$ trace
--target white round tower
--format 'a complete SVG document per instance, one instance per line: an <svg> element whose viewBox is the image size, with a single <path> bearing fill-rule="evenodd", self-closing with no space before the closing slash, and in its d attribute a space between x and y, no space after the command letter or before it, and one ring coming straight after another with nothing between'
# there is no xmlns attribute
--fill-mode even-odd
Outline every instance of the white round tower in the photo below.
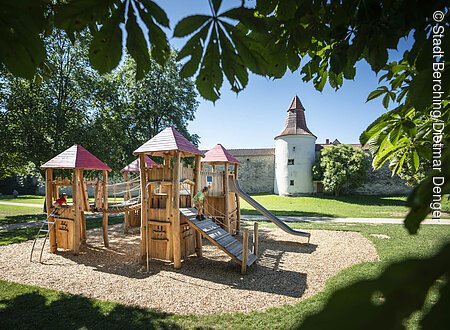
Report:
<svg viewBox="0 0 450 330"><path fill-rule="evenodd" d="M284 128L280 134L275 137L275 172L274 193L283 196L305 194L310 194L313 192L312 169L315 159L315 147L316 137L308 128L306 124L305 114L305 110L297 95L293 99L289 108Z"/></svg>

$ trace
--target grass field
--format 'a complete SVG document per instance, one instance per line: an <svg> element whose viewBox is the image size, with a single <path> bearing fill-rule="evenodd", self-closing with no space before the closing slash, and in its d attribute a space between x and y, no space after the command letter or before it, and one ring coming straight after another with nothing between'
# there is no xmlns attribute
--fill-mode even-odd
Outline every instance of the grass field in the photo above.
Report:
<svg viewBox="0 0 450 330"><path fill-rule="evenodd" d="M406 206L406 197L361 196L361 195L335 197L331 196L291 197L283 197L271 194L256 194L251 196L267 209L276 215L281 216L299 216L322 217L380 218L401 218L405 216L408 209ZM43 205L44 200L44 196L26 195L15 198L5 195L0 197L0 202L2 201ZM241 205L242 214L259 215L258 211L254 210L249 204L242 200ZM446 212L442 218L450 218L450 202L445 195L443 199L442 211ZM117 198L115 202L121 202L123 198ZM114 198L110 198L110 203L114 202Z"/></svg>
<svg viewBox="0 0 450 330"><path fill-rule="evenodd" d="M43 205L44 201L44 196L32 195L20 195L16 198L13 197L15 196L9 195L4 195L0 196L0 201L9 202L23 203L32 204L38 204Z"/></svg>
<svg viewBox="0 0 450 330"><path fill-rule="evenodd" d="M340 217L345 218L349 217L356 218L403 218L406 214L408 209L406 206L406 197L359 196L361 195L336 197L332 196L308 197L285 197L269 194L252 195L252 197L267 209L278 216L299 216L322 217ZM249 204L242 200L241 207L242 214L259 215L258 211L254 210ZM443 211L448 212L443 217L450 217L450 202L444 197Z"/></svg>
<svg viewBox="0 0 450 330"><path fill-rule="evenodd" d="M428 225L421 228L418 235L410 236L401 225L379 224L381 225L328 223L293 223L294 228L307 230L316 229L358 231L374 243L380 257L380 262L373 262L356 265L342 271L328 281L324 291L298 304L272 308L262 312L223 314L204 316L168 314L142 308L126 306L117 303L97 300L21 284L0 281L0 329L17 328L27 329L60 327L69 329L88 328L107 328L116 329L121 328L192 329L286 329L295 327L309 314L317 312L335 289L345 286L363 278L373 278L390 262L406 257L424 257L437 250L439 246L450 239L448 226ZM418 329L418 313L408 323L408 329ZM382 239L372 236L372 234L381 234L389 236L389 239ZM429 296L431 300L436 299L436 292ZM88 221L89 228L96 223ZM261 226L273 227L270 223ZM5 205L0 205L1 210Z"/></svg>
<svg viewBox="0 0 450 330"><path fill-rule="evenodd" d="M25 206L1 205L0 203L0 225L5 225L41 221L45 220L46 214L42 212L42 208L38 208ZM12 230L0 230L0 246L33 239L37 233L38 229L39 228L34 227L30 228L24 228ZM97 227L101 227L101 219L88 219L87 224L88 229ZM123 223L123 217L114 216L109 218L109 224Z"/></svg>

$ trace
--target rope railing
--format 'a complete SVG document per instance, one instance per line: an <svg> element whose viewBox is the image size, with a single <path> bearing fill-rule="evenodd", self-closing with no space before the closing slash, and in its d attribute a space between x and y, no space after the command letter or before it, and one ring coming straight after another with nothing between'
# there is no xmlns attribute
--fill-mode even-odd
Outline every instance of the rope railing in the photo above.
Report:
<svg viewBox="0 0 450 330"><path fill-rule="evenodd" d="M205 212L207 216L212 218L214 219L220 224L224 226L226 226L224 222L217 219L219 217L226 219L225 218L226 214L215 208L209 203L208 204L207 199L205 199L205 203L212 209L219 214L222 214L218 216L216 215L212 215L211 213L207 212Z"/></svg>
<svg viewBox="0 0 450 330"><path fill-rule="evenodd" d="M140 184L139 186L121 191L115 192L117 191L113 191L113 195L119 195L124 194L128 192L131 192L140 190Z"/></svg>

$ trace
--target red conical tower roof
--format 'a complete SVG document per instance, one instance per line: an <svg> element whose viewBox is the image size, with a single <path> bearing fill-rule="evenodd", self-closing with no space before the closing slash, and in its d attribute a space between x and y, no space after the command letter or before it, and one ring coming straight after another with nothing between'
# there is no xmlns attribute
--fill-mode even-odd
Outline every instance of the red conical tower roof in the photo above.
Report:
<svg viewBox="0 0 450 330"><path fill-rule="evenodd" d="M64 151L41 166L41 169L51 168L60 169L73 169L96 170L104 170L111 171L111 168L104 163L80 145L76 144L69 148Z"/></svg>
<svg viewBox="0 0 450 330"><path fill-rule="evenodd" d="M173 127L168 127L162 131L155 136L133 152L134 156L140 153L161 153L167 151L171 151L175 150L195 155L204 155L201 151Z"/></svg>
<svg viewBox="0 0 450 330"><path fill-rule="evenodd" d="M224 148L221 144L217 144L214 148L205 153L205 157L201 160L202 162L211 163L226 163L239 164L239 161Z"/></svg>
<svg viewBox="0 0 450 330"><path fill-rule="evenodd" d="M120 172L139 172L140 170L140 163L139 158L138 158L122 169ZM147 168L154 167L159 167L160 165L147 156L144 157L146 165Z"/></svg>
<svg viewBox="0 0 450 330"><path fill-rule="evenodd" d="M297 95L293 99L289 107L284 129L274 138L276 139L281 136L290 135L308 135L316 137L308 128L306 122L305 113L305 109L302 104Z"/></svg>

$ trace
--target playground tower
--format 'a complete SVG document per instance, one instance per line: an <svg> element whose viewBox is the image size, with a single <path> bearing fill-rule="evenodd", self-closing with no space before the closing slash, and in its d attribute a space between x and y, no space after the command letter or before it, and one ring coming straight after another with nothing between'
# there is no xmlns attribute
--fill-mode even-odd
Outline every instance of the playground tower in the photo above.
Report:
<svg viewBox="0 0 450 330"><path fill-rule="evenodd" d="M275 175L274 190L276 194L285 196L290 195L309 194L313 192L312 177L312 167L315 160L315 143L317 138L307 127L305 116L305 110L297 95L295 96L289 106L284 129L275 138Z"/></svg>

